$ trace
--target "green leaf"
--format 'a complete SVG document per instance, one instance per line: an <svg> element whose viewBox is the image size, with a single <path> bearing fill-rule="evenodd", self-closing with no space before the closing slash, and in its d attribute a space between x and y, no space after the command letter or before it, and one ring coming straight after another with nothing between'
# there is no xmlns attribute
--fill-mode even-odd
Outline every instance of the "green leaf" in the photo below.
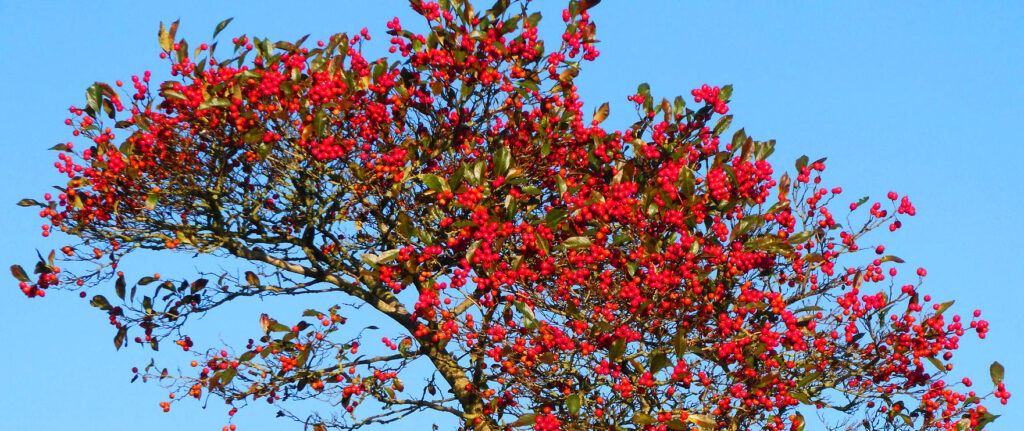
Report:
<svg viewBox="0 0 1024 431"><path fill-rule="evenodd" d="M122 345L123 345L127 335L128 326L122 326L118 330L113 340L116 350L119 350Z"/></svg>
<svg viewBox="0 0 1024 431"><path fill-rule="evenodd" d="M796 169L798 173L802 170L803 167L807 166L807 165L809 161L809 157L805 155L803 155L796 160L795 165Z"/></svg>
<svg viewBox="0 0 1024 431"><path fill-rule="evenodd" d="M102 94L102 89L99 85L95 84L88 88L86 92L87 106L94 113L97 115L101 112Z"/></svg>
<svg viewBox="0 0 1024 431"><path fill-rule="evenodd" d="M231 102L229 100L222 98L212 98L205 101L198 106L195 110L201 110L208 109L212 107L216 107L225 108L231 106Z"/></svg>
<svg viewBox="0 0 1024 431"><path fill-rule="evenodd" d="M483 174L485 167L485 160L480 160L476 163L475 163L471 171L469 172L470 182L472 185L476 186L480 185L483 181Z"/></svg>
<svg viewBox="0 0 1024 431"><path fill-rule="evenodd" d="M145 208L148 210L154 210L159 199L159 193L152 192L147 195L145 202Z"/></svg>
<svg viewBox="0 0 1024 431"><path fill-rule="evenodd" d="M981 416L978 420L977 424L974 428L975 431L979 431L983 430L985 426L992 422L1000 416L996 415L990 413L986 411L985 413L981 414Z"/></svg>
<svg viewBox="0 0 1024 431"><path fill-rule="evenodd" d="M718 424L715 420L708 416L700 414L690 414L687 420L692 423L696 424L703 430L708 430L708 431L716 429Z"/></svg>
<svg viewBox="0 0 1024 431"><path fill-rule="evenodd" d="M190 293L193 294L203 289L207 285L208 281L207 279L197 279L196 281L192 283L190 290Z"/></svg>
<svg viewBox="0 0 1024 431"><path fill-rule="evenodd" d="M820 376L821 372L816 370L809 372L805 372L805 375L799 380L797 384L801 387L805 387L808 385Z"/></svg>
<svg viewBox="0 0 1024 431"><path fill-rule="evenodd" d="M410 217L404 212L400 212L397 217L398 223L398 231L406 238L411 238L415 235L417 231L413 225Z"/></svg>
<svg viewBox="0 0 1024 431"><path fill-rule="evenodd" d="M727 115L721 117L717 122L714 127L713 132L714 135L721 135L731 124L733 116L731 115Z"/></svg>
<svg viewBox="0 0 1024 431"><path fill-rule="evenodd" d="M639 263L634 260L630 260L632 261L627 262L627 270L630 276L634 276L636 272L639 267Z"/></svg>
<svg viewBox="0 0 1024 431"><path fill-rule="evenodd" d="M526 22L529 23L530 27L536 27L539 22L540 22L542 18L542 14L540 12L536 12L527 17Z"/></svg>
<svg viewBox="0 0 1024 431"><path fill-rule="evenodd" d="M719 99L724 101L728 101L731 97L733 90L733 86L731 84L721 87L719 95Z"/></svg>
<svg viewBox="0 0 1024 431"><path fill-rule="evenodd" d="M460 95L462 100L467 100L474 93L475 85L463 83L460 88Z"/></svg>
<svg viewBox="0 0 1024 431"><path fill-rule="evenodd" d="M623 339L619 338L614 341L609 348L609 358L610 362L615 362L624 354L626 346Z"/></svg>
<svg viewBox="0 0 1024 431"><path fill-rule="evenodd" d="M689 167L685 167L681 170L682 172L682 180L681 189L685 196L694 196L696 177L695 179L695 174Z"/></svg>
<svg viewBox="0 0 1024 431"><path fill-rule="evenodd" d="M791 391L790 396L804 404L808 405L812 404L812 403L806 394L802 391Z"/></svg>
<svg viewBox="0 0 1024 431"><path fill-rule="evenodd" d="M137 283L139 285L145 286L157 280L154 277L146 276L140 279Z"/></svg>
<svg viewBox="0 0 1024 431"><path fill-rule="evenodd" d="M747 141L747 136L744 129L741 128L734 133L733 137L731 142L733 151L740 149Z"/></svg>
<svg viewBox="0 0 1024 431"><path fill-rule="evenodd" d="M90 302L90 306L91 305L105 311L113 308L111 306L105 297L101 295L95 295Z"/></svg>
<svg viewBox="0 0 1024 431"><path fill-rule="evenodd" d="M261 141L265 131L258 127L253 127L243 134L242 137L243 141L250 144L254 144Z"/></svg>
<svg viewBox="0 0 1024 431"><path fill-rule="evenodd" d="M228 24L233 20L233 17L224 20L217 24L213 33L213 34L212 38L215 39L220 32L225 29Z"/></svg>
<svg viewBox="0 0 1024 431"><path fill-rule="evenodd" d="M448 179L449 186L455 186L453 188L457 190L461 184L466 174L469 166L464 164L460 165L458 169L456 169Z"/></svg>
<svg viewBox="0 0 1024 431"><path fill-rule="evenodd" d="M645 96L645 98L649 98L650 94L650 87L648 83L642 83L638 85L637 94Z"/></svg>
<svg viewBox="0 0 1024 431"><path fill-rule="evenodd" d="M126 282L123 275L119 276L115 283L115 292L119 298L123 300L125 298L125 294Z"/></svg>
<svg viewBox="0 0 1024 431"><path fill-rule="evenodd" d="M519 27L519 20L521 19L521 15L515 15L510 19L503 24L501 28L501 33L505 34L513 31Z"/></svg>
<svg viewBox="0 0 1024 431"><path fill-rule="evenodd" d="M10 268L13 276L20 281L25 282L30 282L31 280L26 273L23 268L19 265L12 265Z"/></svg>
<svg viewBox="0 0 1024 431"><path fill-rule="evenodd" d="M19 206L26 207L31 206L35 206L46 207L46 205L35 200L26 198L21 200L16 204Z"/></svg>
<svg viewBox="0 0 1024 431"><path fill-rule="evenodd" d="M55 151L72 152L72 151L68 149L67 145L63 143L59 143L49 148L50 151Z"/></svg>
<svg viewBox="0 0 1024 431"><path fill-rule="evenodd" d="M800 244L805 242L810 239L813 235L815 231L804 231L792 235L788 237L789 244Z"/></svg>
<svg viewBox="0 0 1024 431"><path fill-rule="evenodd" d="M518 210L518 199L511 195L507 195L504 201L504 205L505 211L509 216L514 217Z"/></svg>
<svg viewBox="0 0 1024 431"><path fill-rule="evenodd" d="M762 142L755 142L755 148L756 146L755 154L756 160L764 160L774 152L775 141L773 140Z"/></svg>
<svg viewBox="0 0 1024 431"><path fill-rule="evenodd" d="M662 369L666 367L669 363L667 356L664 352L659 351L651 356L650 363L650 370L652 374L656 374Z"/></svg>
<svg viewBox="0 0 1024 431"><path fill-rule="evenodd" d="M291 332L291 329L283 324L280 323L275 320L268 321L268 330L271 332Z"/></svg>
<svg viewBox="0 0 1024 431"><path fill-rule="evenodd" d="M536 418L537 414L529 413L521 416L514 422L508 425L514 427L516 427L536 424Z"/></svg>
<svg viewBox="0 0 1024 431"><path fill-rule="evenodd" d="M165 29L163 22L160 23L160 28L158 34L159 43L164 52L170 53L174 40L175 33L179 23L179 21L176 21L171 24L170 30Z"/></svg>
<svg viewBox="0 0 1024 431"><path fill-rule="evenodd" d="M580 398L578 394L571 394L566 400L566 405L568 410L570 414L574 415L578 414L581 406L581 402Z"/></svg>
<svg viewBox="0 0 1024 431"><path fill-rule="evenodd" d="M398 350L400 354L404 357L407 357L412 344L410 343L412 342L405 342L408 340L404 340L401 342L399 342L398 346Z"/></svg>
<svg viewBox="0 0 1024 431"><path fill-rule="evenodd" d="M555 177L556 184L559 194L564 194L567 190L567 185L564 178L563 179L560 175Z"/></svg>
<svg viewBox="0 0 1024 431"><path fill-rule="evenodd" d="M673 347L675 351L677 358L681 359L685 354L688 350L689 346L689 342L686 337L685 333L681 331L676 333L673 339Z"/></svg>
<svg viewBox="0 0 1024 431"><path fill-rule="evenodd" d="M400 249L392 249L383 252L379 254L377 262L379 264L387 263L397 258L400 253Z"/></svg>
<svg viewBox="0 0 1024 431"><path fill-rule="evenodd" d="M422 174L420 177L425 185L430 189L436 192L446 191L450 191L450 187L445 179L433 174Z"/></svg>
<svg viewBox="0 0 1024 431"><path fill-rule="evenodd" d="M504 175L507 171L510 165L511 159L510 149L506 146L503 146L495 152L493 159L494 167L496 175Z"/></svg>
<svg viewBox="0 0 1024 431"><path fill-rule="evenodd" d="M230 383L237 374L237 368L229 368L221 373L220 378L221 383L225 385Z"/></svg>
<svg viewBox="0 0 1024 431"><path fill-rule="evenodd" d="M896 256L888 255L881 257L881 262L891 262L902 263L906 262L903 259Z"/></svg>
<svg viewBox="0 0 1024 431"><path fill-rule="evenodd" d="M536 322L536 317L534 311L528 306L524 303L520 301L515 301L514 305L519 312L524 316L524 320L528 322Z"/></svg>
<svg viewBox="0 0 1024 431"><path fill-rule="evenodd" d="M533 91L539 91L539 87L537 83L533 81L526 79L525 79L521 81L518 81L519 86Z"/></svg>
<svg viewBox="0 0 1024 431"><path fill-rule="evenodd" d="M955 301L950 301L943 303L939 304L938 308L936 310L935 315L940 315L947 310L953 305Z"/></svg>
<svg viewBox="0 0 1024 431"><path fill-rule="evenodd" d="M269 60L273 55L275 45L268 37L259 42L259 52L263 57L265 59Z"/></svg>
<svg viewBox="0 0 1024 431"><path fill-rule="evenodd" d="M970 425L970 420L969 418L965 418L955 423L955 427L954 430L957 431L965 431Z"/></svg>
<svg viewBox="0 0 1024 431"><path fill-rule="evenodd" d="M648 425L653 424L657 422L655 418L649 415L642 413L637 413L632 416L630 422L635 424L644 425Z"/></svg>
<svg viewBox="0 0 1024 431"><path fill-rule="evenodd" d="M164 52L169 52L172 43L168 33L162 21L158 31L158 36L159 44Z"/></svg>
<svg viewBox="0 0 1024 431"><path fill-rule="evenodd" d="M990 376L992 380L994 385L998 385L999 383L1003 381L1004 375L1004 367L998 362L993 362L990 367Z"/></svg>
<svg viewBox="0 0 1024 431"><path fill-rule="evenodd" d="M927 356L926 359L940 372L944 372L946 371L945 367L940 360L939 360L933 356Z"/></svg>
<svg viewBox="0 0 1024 431"><path fill-rule="evenodd" d="M563 243L564 246L569 249L575 249L579 248L588 247L593 244L592 240L590 238L583 236L577 236L575 237L571 237L565 240Z"/></svg>
<svg viewBox="0 0 1024 431"><path fill-rule="evenodd" d="M812 306L814 305L810 306L803 307L795 311L794 313L812 312L823 311L823 308L822 308L818 306Z"/></svg>
<svg viewBox="0 0 1024 431"><path fill-rule="evenodd" d="M735 239L748 233L754 228L763 224L765 218L761 215L752 215L743 218L733 227L730 238Z"/></svg>
<svg viewBox="0 0 1024 431"><path fill-rule="evenodd" d="M794 413L797 417L797 419L793 422L797 425L795 431L803 431L805 427L806 423L806 421L802 414L799 412Z"/></svg>
<svg viewBox="0 0 1024 431"><path fill-rule="evenodd" d="M103 110L107 112L108 118L115 119L116 113L116 109L113 104L109 99L101 99L102 103Z"/></svg>
<svg viewBox="0 0 1024 431"><path fill-rule="evenodd" d="M685 100L682 96L678 96L674 99L673 106L673 115L676 116L682 115L685 111Z"/></svg>
<svg viewBox="0 0 1024 431"><path fill-rule="evenodd" d="M550 228L554 228L566 218L567 214L566 210L559 208L555 208L548 212L545 216L545 225Z"/></svg>

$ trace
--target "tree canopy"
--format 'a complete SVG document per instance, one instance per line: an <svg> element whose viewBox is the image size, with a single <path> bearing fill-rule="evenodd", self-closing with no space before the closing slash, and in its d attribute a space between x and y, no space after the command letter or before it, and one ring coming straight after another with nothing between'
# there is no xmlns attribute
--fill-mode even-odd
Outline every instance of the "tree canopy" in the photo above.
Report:
<svg viewBox="0 0 1024 431"><path fill-rule="evenodd" d="M985 338L987 321L945 314L952 302L938 302L921 291L925 269L904 270L878 239L916 213L909 198L890 191L885 199L842 199L842 188L822 186L825 159L799 158L789 173L781 173L768 161L776 142L758 140L731 126L731 86L699 86L686 97L660 98L644 83L627 99L636 122L607 130L608 102L586 113L575 82L585 63L597 59L596 27L587 12L598 0L569 0L561 40L546 43L537 37L541 18L526 1L500 0L487 10L476 10L468 0L410 1L426 31L415 34L396 19L386 23L390 54L373 59L361 49L371 33L339 34L315 43L237 36L228 43L191 46L176 36L177 22L159 28L159 43L174 79L156 85L147 72L128 83L95 83L66 122L82 142L55 145L65 182L41 201L23 199L48 221L42 232L68 242L37 261L33 276L17 264L10 269L28 298L59 289L77 291L108 316L117 348L135 344L155 350L170 343L196 355L187 374L173 375L154 360L136 376L168 385L180 401L213 395L238 408L262 400L314 430L353 429L372 424L406 424L422 410L457 416L467 429L604 430L803 430L808 412L830 410L821 428L980 430L996 418L982 402L1008 399L1001 364L991 364L992 388L976 391L952 374L954 352L967 332ZM226 350L190 336L188 321L250 297L263 298L271 309L240 324L252 328L249 344ZM237 268L175 278L117 266L124 256L143 251L215 256ZM310 308L301 315L279 315L272 307L274 297L306 297ZM372 308L389 325L350 317L360 307ZM151 274L129 283L126 271Z"/></svg>

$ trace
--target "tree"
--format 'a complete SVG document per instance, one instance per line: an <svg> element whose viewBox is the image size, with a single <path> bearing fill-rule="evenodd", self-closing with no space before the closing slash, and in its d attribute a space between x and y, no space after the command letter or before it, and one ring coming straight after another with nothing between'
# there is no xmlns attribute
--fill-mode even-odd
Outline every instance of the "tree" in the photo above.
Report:
<svg viewBox="0 0 1024 431"><path fill-rule="evenodd" d="M48 289L105 290L90 301L111 319L116 348L132 343L156 349L166 340L196 355L191 374L173 376L153 362L137 376L162 381L180 395L215 395L238 407L260 399L281 406L281 413L319 430L395 422L426 409L454 415L476 430L519 429L804 429L803 412L824 408L844 426L872 429L981 429L995 418L980 401L1009 398L998 362L991 367L994 390L976 393L951 375L953 352L966 331L985 337L987 322L943 314L953 302L937 303L921 292L923 268L909 282L896 271L903 259L885 253L872 231L895 230L916 211L908 198L889 191L886 201L837 203L842 189L820 187L825 160L797 159L793 173L777 175L769 161L775 142L754 140L741 129L728 136L730 87L701 86L685 97L656 100L645 83L629 98L638 120L622 130L604 129L609 103L586 115L574 84L584 62L596 59L595 30L587 11L596 0L571 1L562 16L567 29L553 51L537 38L540 13L531 13L528 2L501 0L484 12L464 0L412 3L428 24L426 34L410 33L397 19L388 23L392 55L370 61L360 50L369 33L336 35L314 46L239 36L229 54L214 55L216 43L192 50L175 36L177 23L160 29L159 41L176 79L151 88L149 73L133 78L131 93L100 82L86 90L87 102L67 122L87 145L58 144L58 170L69 178L58 195L19 203L42 208L39 215L71 242L38 261L32 278L17 264L11 268L27 297L43 297ZM186 322L244 298L309 297L310 309L300 316L267 313L251 318L251 342L230 351L193 343ZM210 255L239 267L176 280L152 274L130 284L118 264L127 254L143 251ZM390 323L351 319L357 307L369 307ZM388 331L378 345L370 334ZM424 382L409 378L429 369Z"/></svg>

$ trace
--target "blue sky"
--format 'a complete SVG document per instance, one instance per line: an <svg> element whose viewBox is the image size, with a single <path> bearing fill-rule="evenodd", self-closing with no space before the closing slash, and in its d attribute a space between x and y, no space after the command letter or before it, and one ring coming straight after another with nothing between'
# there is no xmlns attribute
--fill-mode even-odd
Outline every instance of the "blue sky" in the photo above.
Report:
<svg viewBox="0 0 1024 431"><path fill-rule="evenodd" d="M887 250L929 271L924 289L940 300L957 299L953 311L966 314L979 307L992 325L986 341L967 338L955 360L958 369L984 388L991 360L1006 364L1009 391L1024 389L1024 345L1019 344L1024 296L1019 277L1024 265L1023 183L1019 165L1024 153L1018 130L1024 119L1024 8L1021 4L968 2L734 3L730 2L606 1L591 12L598 25L601 58L585 67L578 84L589 107L610 100L612 113L606 125L626 126L628 106L625 97L646 81L657 97L684 94L703 83L734 85L733 122L758 139L778 139L774 165L786 170L797 156L828 157L825 184L843 186L846 197L883 196L889 189L911 196L918 213L896 234L886 236ZM52 166L56 154L45 149L70 137L63 123L68 105L84 103L83 90L95 80L110 82L149 70L163 77L156 36L158 22L182 19L180 34L194 44L206 40L219 20L236 18L220 38L242 33L286 40L312 33L312 41L340 31L356 32L364 26L381 37L390 17L409 17L405 1L265 2L82 2L0 2L0 118L3 159L0 224L7 245L0 250L0 264L32 263L35 248L49 250L60 242L43 240L36 211L13 206L22 197L38 198L60 179ZM205 411L196 403L177 404L167 415L156 406L167 394L156 385L128 384L131 366L148 362L149 355L137 348L115 353L105 316L72 294L28 300L10 278L0 293L4 347L0 353L0 429L221 429L227 408L212 401ZM242 431L284 427L265 409L240 413L235 422ZM1021 396L1016 394L991 430L1016 430L1024 421ZM212 335L228 331L235 318L253 320L251 315L228 313L207 326ZM536 0L549 22L559 18L559 1ZM180 259L155 269L187 275L188 261ZM366 52L383 55L387 42L378 36ZM404 26L418 29L411 19Z"/></svg>

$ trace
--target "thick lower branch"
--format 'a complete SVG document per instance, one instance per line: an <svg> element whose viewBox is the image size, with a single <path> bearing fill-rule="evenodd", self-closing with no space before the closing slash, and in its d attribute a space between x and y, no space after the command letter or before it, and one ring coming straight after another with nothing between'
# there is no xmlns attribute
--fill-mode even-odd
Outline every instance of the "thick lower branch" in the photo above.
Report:
<svg viewBox="0 0 1024 431"><path fill-rule="evenodd" d="M360 299L393 319L411 333L415 332L418 326L404 306L396 301L387 301L355 284L328 273L279 259L268 255L259 249L253 250L234 242L228 242L224 247L232 254L242 258L265 263L285 271L333 284L346 293ZM484 405L482 399L473 389L465 368L459 365L454 356L444 348L443 341L434 341L428 336L420 337L420 342L423 347L421 353L428 357L452 389L462 408L461 416L471 423L479 417L481 423L475 424L474 429L482 431L497 429L496 424L484 417L483 413Z"/></svg>

